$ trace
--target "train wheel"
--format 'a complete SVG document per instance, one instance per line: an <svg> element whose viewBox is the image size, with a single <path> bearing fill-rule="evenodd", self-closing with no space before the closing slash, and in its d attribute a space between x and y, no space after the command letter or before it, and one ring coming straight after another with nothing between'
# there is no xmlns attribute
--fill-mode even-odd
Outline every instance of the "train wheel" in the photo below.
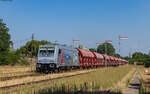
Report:
<svg viewBox="0 0 150 94"><path fill-rule="evenodd" d="M50 72L48 70L44 70L44 73L47 74Z"/></svg>
<svg viewBox="0 0 150 94"><path fill-rule="evenodd" d="M56 73L57 73L61 70L57 69L52 70Z"/></svg>
<svg viewBox="0 0 150 94"><path fill-rule="evenodd" d="M36 72L41 72L40 69L36 68Z"/></svg>

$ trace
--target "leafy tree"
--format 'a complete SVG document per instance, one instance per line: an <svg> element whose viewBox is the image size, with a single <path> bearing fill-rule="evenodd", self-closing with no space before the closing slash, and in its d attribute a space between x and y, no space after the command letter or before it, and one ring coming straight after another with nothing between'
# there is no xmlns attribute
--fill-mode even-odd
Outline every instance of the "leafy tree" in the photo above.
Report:
<svg viewBox="0 0 150 94"><path fill-rule="evenodd" d="M92 52L96 52L96 50L97 49L93 48L88 49Z"/></svg>
<svg viewBox="0 0 150 94"><path fill-rule="evenodd" d="M6 52L8 52L10 43L11 43L10 39L10 35L9 32L8 34L9 30L6 25L5 22L4 24L2 19L0 19L0 51L1 53Z"/></svg>
<svg viewBox="0 0 150 94"><path fill-rule="evenodd" d="M123 57L123 59L128 60L132 59L131 58L127 56L125 57Z"/></svg>
<svg viewBox="0 0 150 94"><path fill-rule="evenodd" d="M134 54L133 52L132 58L139 59L143 57L143 53L139 52L135 52Z"/></svg>
<svg viewBox="0 0 150 94"><path fill-rule="evenodd" d="M10 47L9 48L10 42L10 36L9 32L8 34L9 30L5 23L4 24L2 19L0 19L0 64L5 63L6 63L6 56L8 52Z"/></svg>
<svg viewBox="0 0 150 94"><path fill-rule="evenodd" d="M33 56L37 56L38 49L40 45L50 44L50 42L45 40L40 41L36 40L33 40L28 42L27 41L26 45L21 47L18 51L23 54L23 55L32 57Z"/></svg>
<svg viewBox="0 0 150 94"><path fill-rule="evenodd" d="M114 54L113 56L118 58L122 57L118 54Z"/></svg>
<svg viewBox="0 0 150 94"><path fill-rule="evenodd" d="M49 41L43 40L41 41L39 41L39 43L40 45L51 44Z"/></svg>
<svg viewBox="0 0 150 94"><path fill-rule="evenodd" d="M103 54L105 54L105 49L107 52L106 54L112 56L115 54L115 49L111 43L104 43L103 45L99 45L97 49L97 52Z"/></svg>
<svg viewBox="0 0 150 94"><path fill-rule="evenodd" d="M10 45L13 43L10 41L10 37L11 37L9 33L9 30L5 23L4 24L2 19L0 19L0 65L10 65L21 64L25 63L23 64L29 64L25 59L21 58L20 54L19 53L15 51L11 51L10 49Z"/></svg>
<svg viewBox="0 0 150 94"><path fill-rule="evenodd" d="M134 64L135 61L138 65L144 65L146 67L150 65L150 56L146 54L144 54L140 52L137 52L133 53L133 54L131 59L129 59L129 63L132 64Z"/></svg>

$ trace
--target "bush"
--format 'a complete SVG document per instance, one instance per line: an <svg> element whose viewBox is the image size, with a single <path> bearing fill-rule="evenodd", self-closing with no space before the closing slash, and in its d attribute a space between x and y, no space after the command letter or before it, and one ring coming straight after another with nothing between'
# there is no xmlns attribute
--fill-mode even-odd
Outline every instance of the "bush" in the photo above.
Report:
<svg viewBox="0 0 150 94"><path fill-rule="evenodd" d="M28 64L25 59L21 57L20 53L17 51L10 51L10 45L14 44L12 42L11 40L10 42L11 35L9 33L9 29L5 23L4 23L2 19L0 19L0 65L8 65L23 64ZM41 41L42 43L46 43L48 41Z"/></svg>
<svg viewBox="0 0 150 94"><path fill-rule="evenodd" d="M29 65L30 63L24 58L20 55L21 54L15 51L10 51L7 53L0 54L0 65L15 65L17 64L22 65Z"/></svg>
<svg viewBox="0 0 150 94"><path fill-rule="evenodd" d="M129 62L129 64L134 64L134 60L132 59L130 59Z"/></svg>

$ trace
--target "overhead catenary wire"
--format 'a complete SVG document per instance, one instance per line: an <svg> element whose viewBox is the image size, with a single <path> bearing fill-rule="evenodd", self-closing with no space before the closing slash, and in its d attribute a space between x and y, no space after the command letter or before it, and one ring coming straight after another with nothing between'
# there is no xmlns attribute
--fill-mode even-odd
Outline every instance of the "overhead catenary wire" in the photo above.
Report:
<svg viewBox="0 0 150 94"><path fill-rule="evenodd" d="M33 37L34 36L30 36L30 37L20 40L12 40L13 44L13 47L11 47L16 49L19 47L23 45L29 41L31 41ZM14 46L15 46L16 47L14 47ZM18 47L17 48L17 46L18 46Z"/></svg>

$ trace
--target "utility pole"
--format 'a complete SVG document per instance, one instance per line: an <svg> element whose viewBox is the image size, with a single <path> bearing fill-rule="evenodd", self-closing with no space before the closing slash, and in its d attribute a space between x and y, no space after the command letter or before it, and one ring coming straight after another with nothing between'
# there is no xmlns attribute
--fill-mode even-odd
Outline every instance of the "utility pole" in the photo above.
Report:
<svg viewBox="0 0 150 94"><path fill-rule="evenodd" d="M98 49L99 45L97 45L96 51L98 54Z"/></svg>
<svg viewBox="0 0 150 94"><path fill-rule="evenodd" d="M105 43L104 47L105 45L105 55L107 55L107 43ZM107 60L105 60L105 65L107 68Z"/></svg>
<svg viewBox="0 0 150 94"><path fill-rule="evenodd" d="M105 42L105 53L107 56L107 44Z"/></svg>
<svg viewBox="0 0 150 94"><path fill-rule="evenodd" d="M121 52L120 45L120 34L119 37L119 44L118 42L119 46L119 56Z"/></svg>
<svg viewBox="0 0 150 94"><path fill-rule="evenodd" d="M74 41L72 39L72 46L74 49Z"/></svg>
<svg viewBox="0 0 150 94"><path fill-rule="evenodd" d="M34 39L34 34L32 32L32 42Z"/></svg>
<svg viewBox="0 0 150 94"><path fill-rule="evenodd" d="M33 59L32 61L33 57L33 52L34 48L33 50L34 37L34 33L32 33L32 37L31 44L31 62L33 65ZM33 71L33 67L31 65L31 71Z"/></svg>
<svg viewBox="0 0 150 94"><path fill-rule="evenodd" d="M31 49L31 61L32 63L33 53L33 44L34 38L34 34L32 32L32 37L31 46L32 44Z"/></svg>
<svg viewBox="0 0 150 94"><path fill-rule="evenodd" d="M131 47L129 53L129 58L131 58Z"/></svg>

